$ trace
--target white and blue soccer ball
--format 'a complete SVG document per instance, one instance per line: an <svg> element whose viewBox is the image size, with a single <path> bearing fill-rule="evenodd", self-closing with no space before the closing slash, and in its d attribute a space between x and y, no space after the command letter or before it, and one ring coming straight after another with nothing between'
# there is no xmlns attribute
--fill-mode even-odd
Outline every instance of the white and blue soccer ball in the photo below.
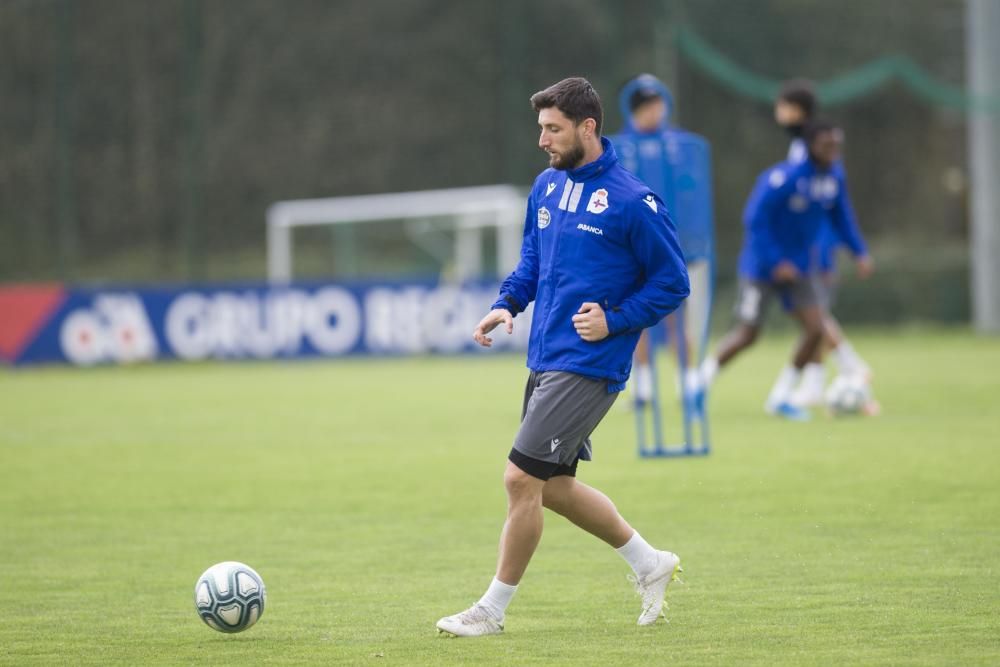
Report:
<svg viewBox="0 0 1000 667"><path fill-rule="evenodd" d="M825 392L825 405L833 416L844 416L866 414L873 403L873 394L870 383L864 377L845 375L838 375Z"/></svg>
<svg viewBox="0 0 1000 667"><path fill-rule="evenodd" d="M195 603L198 614L207 625L215 630L226 633L235 633L243 631L254 625L263 614L266 598L265 586L259 574L249 566L240 562L229 561L216 564L205 571L196 582L195 591Z"/></svg>

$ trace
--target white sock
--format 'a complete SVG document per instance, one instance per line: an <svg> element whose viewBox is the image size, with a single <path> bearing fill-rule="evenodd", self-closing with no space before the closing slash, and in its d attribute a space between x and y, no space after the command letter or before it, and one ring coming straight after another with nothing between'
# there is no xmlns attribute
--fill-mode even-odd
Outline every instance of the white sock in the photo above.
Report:
<svg viewBox="0 0 1000 667"><path fill-rule="evenodd" d="M793 389L798 382L801 374L800 370L791 365L789 365L783 368L773 386L767 399L767 406L774 407L788 401L790 395Z"/></svg>
<svg viewBox="0 0 1000 667"><path fill-rule="evenodd" d="M717 375L719 368L718 359L710 356L705 358L700 367L701 380L706 388L711 385Z"/></svg>
<svg viewBox="0 0 1000 667"><path fill-rule="evenodd" d="M510 603L517 589L517 585L509 585L499 581L495 576L486 592L478 602L478 604L488 610L497 620L502 621L505 615L505 610Z"/></svg>
<svg viewBox="0 0 1000 667"><path fill-rule="evenodd" d="M633 370L632 375L634 382L634 391L636 399L642 401L648 401L652 400L653 386L653 380L651 366L648 364L636 364Z"/></svg>
<svg viewBox="0 0 1000 667"><path fill-rule="evenodd" d="M826 368L822 363L810 362L804 368L802 372L802 378L801 385L811 391L821 391L825 383L826 375Z"/></svg>
<svg viewBox="0 0 1000 667"><path fill-rule="evenodd" d="M702 378L699 369L695 367L691 367L687 369L685 376L685 387L686 391L690 396L696 393L702 388Z"/></svg>
<svg viewBox="0 0 1000 667"><path fill-rule="evenodd" d="M631 567L637 576L642 577L653 571L658 563L659 556L657 551L641 537L639 532L635 532L626 544L616 550L626 561Z"/></svg>
<svg viewBox="0 0 1000 667"><path fill-rule="evenodd" d="M808 362L801 372L801 379L797 387L790 395L788 399L790 403L798 407L806 407L819 404L823 399L826 376L826 368L822 363Z"/></svg>
<svg viewBox="0 0 1000 667"><path fill-rule="evenodd" d="M866 370L868 366L855 351L852 346L845 337L833 350L840 374L845 375L849 375Z"/></svg>

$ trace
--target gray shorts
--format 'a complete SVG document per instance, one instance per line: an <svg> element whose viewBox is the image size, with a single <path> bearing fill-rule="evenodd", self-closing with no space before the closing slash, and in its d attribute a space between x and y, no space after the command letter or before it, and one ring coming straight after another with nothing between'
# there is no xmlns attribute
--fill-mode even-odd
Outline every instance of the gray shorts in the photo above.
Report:
<svg viewBox="0 0 1000 667"><path fill-rule="evenodd" d="M575 475L577 461L591 459L591 434L615 402L619 392L608 392L608 381L582 376L574 373L555 371L537 372L531 371L526 385L521 424L509 457L510 461L526 473L543 480L559 475Z"/></svg>
<svg viewBox="0 0 1000 667"><path fill-rule="evenodd" d="M817 301L820 306L825 312L830 313L835 302L838 283L836 275L832 274L827 274L813 273L811 277L817 297Z"/></svg>
<svg viewBox="0 0 1000 667"><path fill-rule="evenodd" d="M820 304L814 281L810 279L799 280L787 285L780 285L772 282L740 278L737 298L734 310L734 316L739 322L759 328L763 325L770 302L774 296L778 296L784 309L789 312Z"/></svg>

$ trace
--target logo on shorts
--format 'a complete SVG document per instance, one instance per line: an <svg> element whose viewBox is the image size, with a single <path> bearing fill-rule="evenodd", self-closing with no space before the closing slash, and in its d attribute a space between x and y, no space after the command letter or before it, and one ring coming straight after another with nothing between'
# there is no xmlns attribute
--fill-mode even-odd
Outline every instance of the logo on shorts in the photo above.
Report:
<svg viewBox="0 0 1000 667"><path fill-rule="evenodd" d="M540 207L537 212L537 225L539 229L543 229L547 227L550 223L551 218L550 213L546 207Z"/></svg>
<svg viewBox="0 0 1000 667"><path fill-rule="evenodd" d="M559 445L560 445L562 441L558 438L553 438L551 441L551 452L554 452Z"/></svg>

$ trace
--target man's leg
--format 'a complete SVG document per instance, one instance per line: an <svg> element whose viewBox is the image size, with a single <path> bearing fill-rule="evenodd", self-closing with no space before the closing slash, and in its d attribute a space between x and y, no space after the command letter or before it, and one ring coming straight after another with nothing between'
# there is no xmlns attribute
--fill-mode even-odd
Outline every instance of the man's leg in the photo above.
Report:
<svg viewBox="0 0 1000 667"><path fill-rule="evenodd" d="M822 311L823 336L810 359L803 368L801 380L789 399L794 406L805 407L822 405L826 380L826 371L824 360L827 345L834 348L836 343L832 341L835 333L827 325L831 321L830 312L836 281L835 276L829 273L815 273L810 276L815 291L817 303Z"/></svg>
<svg viewBox="0 0 1000 667"><path fill-rule="evenodd" d="M822 331L820 340L809 360L803 368L800 384L788 399L795 406L804 407L815 406L823 403L826 380L826 370L824 362L825 354L827 347L835 352L844 338L838 324L829 311L829 286L824 283L820 283L820 289L827 290L826 295L821 301L821 327ZM844 350L851 350L848 343ZM835 354L839 364L840 355Z"/></svg>
<svg viewBox="0 0 1000 667"><path fill-rule="evenodd" d="M655 379L652 372L651 354L653 354L652 335L651 329L644 329L641 334L633 356L633 366L630 381L635 401L641 405L653 399L653 386ZM675 312L667 316L664 321L667 332L667 342L677 347L679 366L686 369L686 375L681 379L685 384L687 393L693 395L701 388L700 375L697 368L690 366L691 352L689 338L681 330L679 314ZM685 335L684 346L680 345L680 335ZM683 349L683 358L680 357Z"/></svg>
<svg viewBox="0 0 1000 667"><path fill-rule="evenodd" d="M706 357L699 368L700 381L702 389L709 387L713 382L718 371L742 351L753 345L759 335L774 287L766 282L741 278L734 310L734 315L738 323L723 339L717 347L715 354Z"/></svg>
<svg viewBox="0 0 1000 667"><path fill-rule="evenodd" d="M439 631L458 636L483 636L502 632L505 612L540 540L543 528L542 495L546 481L525 472L509 460L503 477L508 499L508 513L500 538L496 575L485 593L472 607L461 613L440 619L437 624Z"/></svg>
<svg viewBox="0 0 1000 667"><path fill-rule="evenodd" d="M525 472L508 460L504 481L508 499L508 515L501 535L496 578L510 586L516 586L520 581L541 538L543 527L543 515L542 506L543 492L546 482Z"/></svg>
<svg viewBox="0 0 1000 667"><path fill-rule="evenodd" d="M759 327L754 324L742 322L735 327L722 341L717 348L716 359L719 368L723 367L732 359L740 353L754 344L758 337L759 333Z"/></svg>
<svg viewBox="0 0 1000 667"><path fill-rule="evenodd" d="M646 329L642 331L633 356L633 369L631 381L634 398L636 403L643 404L652 400L653 390L653 378L650 360L651 349L650 331Z"/></svg>
<svg viewBox="0 0 1000 667"><path fill-rule="evenodd" d="M551 478L545 485L543 492L543 503L545 507L563 516L579 527L609 544L626 560L635 573L635 582L642 601L642 611L638 620L639 625L653 624L661 615L666 588L675 579L680 569L680 559L673 553L654 549L624 520L611 500L602 492L578 481L574 477L566 475Z"/></svg>
<svg viewBox="0 0 1000 667"><path fill-rule="evenodd" d="M695 394L699 391L704 392L714 381L720 369L741 352L751 346L756 341L760 330L757 325L744 322L740 323L726 335L718 346L715 354L706 356L699 368L696 382L699 386L695 390Z"/></svg>
<svg viewBox="0 0 1000 667"><path fill-rule="evenodd" d="M636 531L621 517L612 501L600 491L578 481L573 477L564 475L551 478L544 486L542 499L545 507L561 515L582 529L595 536L617 549L626 544Z"/></svg>
<svg viewBox="0 0 1000 667"><path fill-rule="evenodd" d="M792 363L783 368L769 393L765 405L765 412L797 421L809 420L810 415L804 408L791 401L793 391L800 380L803 370L813 357L822 340L823 333L822 322L822 310L818 305L812 303L805 306L793 308L792 314L799 323L802 332L793 354Z"/></svg>
<svg viewBox="0 0 1000 667"><path fill-rule="evenodd" d="M830 347L837 365L839 374L847 376L858 376L869 380L871 375L870 368L863 358L856 352L851 344L847 339L838 322L830 313L824 317L824 336Z"/></svg>
<svg viewBox="0 0 1000 667"><path fill-rule="evenodd" d="M688 316L697 309L687 307L690 301L687 301L676 311L667 316L665 320L669 339L675 347L678 362L679 382L678 390L683 398L694 398L702 388L702 379L698 367L690 365L692 359L697 360L698 354L697 350L692 351L692 341L689 332L690 326L688 322Z"/></svg>
<svg viewBox="0 0 1000 667"><path fill-rule="evenodd" d="M802 330L802 333L793 358L793 363L800 371L812 359L822 342L824 333L823 312L819 305L815 304L795 309L792 314L798 321Z"/></svg>
<svg viewBox="0 0 1000 667"><path fill-rule="evenodd" d="M823 360L824 344L820 344L810 360L802 370L801 379L789 398L790 403L799 407L810 407L822 404L826 382L826 368Z"/></svg>

